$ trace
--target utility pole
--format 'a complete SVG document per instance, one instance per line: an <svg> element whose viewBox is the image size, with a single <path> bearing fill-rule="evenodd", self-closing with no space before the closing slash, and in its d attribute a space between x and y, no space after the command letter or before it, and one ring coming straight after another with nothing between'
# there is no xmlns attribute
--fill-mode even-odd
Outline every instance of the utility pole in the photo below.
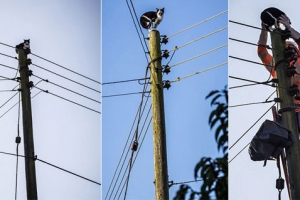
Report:
<svg viewBox="0 0 300 200"><path fill-rule="evenodd" d="M32 117L30 92L31 82L29 82L29 78L30 72L28 68L27 53L28 49L18 48L19 68L20 75L21 95L22 104L23 124L24 149L25 155L25 165L26 181L27 195L27 199L33 200L37 199L37 187L36 183L35 160L34 145L33 134Z"/></svg>
<svg viewBox="0 0 300 200"><path fill-rule="evenodd" d="M292 132L292 137L294 142L290 148L286 149L287 167L289 182L289 186L291 194L290 198L293 200L296 199L300 199L300 163L299 138L298 127L295 110L293 109L286 109L290 111L281 112L282 124L286 129ZM291 96L289 92L289 88L291 85L291 78L287 76L287 68L289 67L289 63L285 62L281 62L285 59L283 50L284 50L286 45L285 41L282 37L282 32L279 28L270 33L273 50L273 56L275 63L276 68L275 68L277 76L278 82L278 86L279 96L281 100L280 107L281 109L288 108L292 108L294 105L294 101L293 96Z"/></svg>
<svg viewBox="0 0 300 200"><path fill-rule="evenodd" d="M169 198L168 174L167 163L166 133L165 123L164 106L163 88L162 73L161 58L160 39L160 34L157 30L153 30L149 32L150 59L151 57L150 66L151 93L152 97L152 111L153 131L154 153L154 162L155 186L156 200L168 200Z"/></svg>

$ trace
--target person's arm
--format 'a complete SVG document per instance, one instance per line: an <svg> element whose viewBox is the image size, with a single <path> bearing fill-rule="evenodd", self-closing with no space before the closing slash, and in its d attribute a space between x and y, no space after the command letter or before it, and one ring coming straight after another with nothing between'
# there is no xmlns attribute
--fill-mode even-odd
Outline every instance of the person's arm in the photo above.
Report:
<svg viewBox="0 0 300 200"><path fill-rule="evenodd" d="M265 26L262 22L261 24L261 28L262 27L260 35L258 42L258 45L266 46L268 37L268 31L267 31Z"/></svg>

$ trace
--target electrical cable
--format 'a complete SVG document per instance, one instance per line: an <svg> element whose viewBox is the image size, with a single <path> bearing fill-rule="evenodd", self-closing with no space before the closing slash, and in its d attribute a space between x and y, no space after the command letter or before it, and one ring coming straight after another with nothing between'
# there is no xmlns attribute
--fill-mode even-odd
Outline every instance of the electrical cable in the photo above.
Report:
<svg viewBox="0 0 300 200"><path fill-rule="evenodd" d="M56 73L42 67L32 63L32 65L44 70L56 75L60 77L70 81L77 84L89 89L99 93L101 93L101 92L85 85L71 79Z"/></svg>
<svg viewBox="0 0 300 200"><path fill-rule="evenodd" d="M114 84L127 82L138 81L145 80L145 78L142 78L138 79L133 79L127 80L119 81L107 82L101 84L103 85ZM151 78L146 78L148 80Z"/></svg>
<svg viewBox="0 0 300 200"><path fill-rule="evenodd" d="M35 86L34 87L44 92L52 95L64 100L77 105L87 109L94 112L101 114L102 113L98 111L83 105L70 100L55 94L48 91L49 90L44 90Z"/></svg>
<svg viewBox="0 0 300 200"><path fill-rule="evenodd" d="M1 55L12 58L18 60L18 58L16 57L11 56L6 54L0 53L0 55Z"/></svg>
<svg viewBox="0 0 300 200"><path fill-rule="evenodd" d="M17 142L16 151L16 176L15 191L15 200L17 200L17 196L18 180L18 160L19 150L18 152L20 141L21 143L20 132L19 124L20 120L20 108L21 94L19 91L19 100L18 105L19 103L18 110L18 120L17 129L17 133L16 144Z"/></svg>
<svg viewBox="0 0 300 200"><path fill-rule="evenodd" d="M147 44L145 40L145 37L142 30L140 26L139 27L144 39L144 41L147 51L145 49L144 45L143 45L141 37L139 32L137 28L137 26L132 13L131 9L129 5L128 0L126 0L127 5L130 12L131 17L132 19L137 33L141 44L144 52L144 54L146 58L147 62L149 62L148 59L147 54L146 56L146 52L150 52L149 51ZM137 17L132 1L130 0L132 8L133 8L133 12L135 13L136 20L139 25L139 23Z"/></svg>
<svg viewBox="0 0 300 200"><path fill-rule="evenodd" d="M129 95L138 94L151 93L149 92L134 92L132 93L126 93L120 94L110 95L102 96L102 98L114 97L121 96L125 96Z"/></svg>
<svg viewBox="0 0 300 200"><path fill-rule="evenodd" d="M18 102L15 104L8 110L6 112L0 116L1 119L5 114L6 114L20 102ZM43 91L40 91L32 97L30 98L32 99L42 92Z"/></svg>
<svg viewBox="0 0 300 200"><path fill-rule="evenodd" d="M40 79L45 82L49 83L61 88L69 91L73 93L88 99L98 103L100 104L102 103L96 100L86 96L74 91L69 89L57 84L52 82L47 79L44 79L36 75L32 74L32 76L34 76Z"/></svg>
<svg viewBox="0 0 300 200"><path fill-rule="evenodd" d="M222 31L228 28L228 26L227 26L225 27L224 27L213 32L208 34L196 39L189 42L178 47L177 46L173 49L172 50L168 50L168 52L172 52L173 51L181 48L193 43L203 39L217 33Z"/></svg>
<svg viewBox="0 0 300 200"><path fill-rule="evenodd" d="M0 64L0 65L5 67L8 68L18 71L17 69L3 64Z"/></svg>
<svg viewBox="0 0 300 200"><path fill-rule="evenodd" d="M16 48L12 46L4 43L0 42L1 45L7 46L15 49Z"/></svg>
<svg viewBox="0 0 300 200"><path fill-rule="evenodd" d="M113 182L118 169L121 161L122 159L127 145L133 129L135 122L136 121L139 114L139 107L135 117L134 121L131 128L130 133L127 138L122 154L115 171L111 182L107 192L105 198L106 199L111 187ZM121 168L114 186L110 196L109 198L110 200L111 196L116 184L119 177L125 161L127 157L129 150L129 148L126 154L126 158L125 156L124 161ZM143 114L149 98L147 98L146 103L145 102L144 107L142 113Z"/></svg>
<svg viewBox="0 0 300 200"><path fill-rule="evenodd" d="M38 158L36 157L38 156L33 157L30 157L22 155L17 155L12 153L8 153L6 152L0 151L0 154L2 154L16 156L26 158L31 158L36 160L53 167L68 173L78 177L85 180L89 181L98 185L101 185L101 183L97 182L82 176L70 171L65 169L58 166L45 161Z"/></svg>
<svg viewBox="0 0 300 200"><path fill-rule="evenodd" d="M218 47L210 50L206 52L202 53L198 55L183 61L173 65L168 68L170 68L174 67L189 61L205 55L217 50L222 48L226 46L228 46L228 44L224 44L224 45Z"/></svg>
<svg viewBox="0 0 300 200"><path fill-rule="evenodd" d="M224 62L224 63L219 64L209 68L193 73L193 74L182 77L182 78L179 77L175 80L170 82L179 82L180 80L188 78L198 74L200 74L208 71L222 66L228 64L228 62Z"/></svg>
<svg viewBox="0 0 300 200"><path fill-rule="evenodd" d="M33 53L30 54L34 56L35 56L41 59L53 64L62 68L73 73L85 78L99 84L101 84L99 81L92 79L86 76L74 71L67 68L63 66L49 60L37 55Z"/></svg>
<svg viewBox="0 0 300 200"><path fill-rule="evenodd" d="M264 64L257 62L245 59L233 56L230 56L229 54L229 58L237 59L243 61L256 64L266 66ZM274 66L270 66L268 67L272 67Z"/></svg>
<svg viewBox="0 0 300 200"><path fill-rule="evenodd" d="M142 145L144 141L145 137L148 132L148 130L152 121L152 116L151 119L149 121L146 131L145 131L142 139L141 144L138 149L137 152L137 153L132 164L132 168L133 167L139 153ZM124 184L120 192L119 197L120 199L120 195L121 195L124 188L125 184ZM126 169L127 171L127 168ZM123 178L122 179L123 181Z"/></svg>
<svg viewBox="0 0 300 200"><path fill-rule="evenodd" d="M20 92L18 92L16 93L3 104L0 106L1 109L5 104L7 104L12 98L13 100L13 96L14 97Z"/></svg>
<svg viewBox="0 0 300 200"><path fill-rule="evenodd" d="M269 112L270 109L271 111L272 107L277 103L274 103L260 118L245 132L242 136L237 139L239 140L237 140L233 143L234 144L230 146L229 149L229 150L237 144L240 140L241 139L258 123L258 120L259 122L262 118L263 117Z"/></svg>
<svg viewBox="0 0 300 200"><path fill-rule="evenodd" d="M272 48L268 45L262 45L249 42L241 40L240 40L233 38L228 38L231 40L243 43L248 44L255 46L263 46L268 49L275 51L281 52L285 52L284 51Z"/></svg>
<svg viewBox="0 0 300 200"><path fill-rule="evenodd" d="M185 31L190 29L203 23L208 21L221 15L229 11L227 10L224 11L219 13L211 17L206 19L191 26L187 28L173 34L167 37L166 39L170 38Z"/></svg>
<svg viewBox="0 0 300 200"><path fill-rule="evenodd" d="M140 120L141 115L143 115L144 111L148 101L149 97L148 95L146 102L142 111L141 113L141 107L142 107L145 90L147 89L148 84L144 84L144 90L143 88L142 98L138 109L137 114L134 121L133 125L134 125L137 118L138 118L137 127L136 131L134 132L136 133L134 137L136 138L136 135L138 131L138 127ZM116 180L109 198L110 199L112 195L118 180L121 172L123 168L125 162L129 152L129 148L126 154L126 157L125 157L121 168L120 169L119 173ZM127 139L125 146L123 150L123 152L118 164L117 168L118 168L119 165L124 153L126 147L128 142L128 140L132 132L133 126L132 127L130 134ZM106 198L108 194L111 187L113 180L112 180L108 191L105 198ZM148 67L146 68L145 77L147 77ZM127 170L128 166L127 167L124 173L122 180L123 181L124 176ZM116 168L116 170L113 178L114 180L115 175L117 170ZM119 187L116 193L116 195L119 189ZM134 140L130 141L133 142L133 141ZM146 83L146 78L145 81Z"/></svg>
<svg viewBox="0 0 300 200"><path fill-rule="evenodd" d="M258 102L252 103L242 104L231 106L228 107L230 108L239 107L243 106L252 105L261 104L274 102L274 100L270 101Z"/></svg>

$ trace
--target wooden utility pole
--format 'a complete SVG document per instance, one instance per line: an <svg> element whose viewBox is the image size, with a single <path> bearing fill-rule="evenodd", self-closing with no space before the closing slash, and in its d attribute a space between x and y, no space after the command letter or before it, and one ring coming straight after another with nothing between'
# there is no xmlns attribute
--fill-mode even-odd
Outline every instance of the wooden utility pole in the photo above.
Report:
<svg viewBox="0 0 300 200"><path fill-rule="evenodd" d="M27 199L33 200L38 198L37 197L36 172L35 171L35 161L34 157L35 157L34 147L33 132L32 119L31 102L30 91L29 72L27 60L27 55L24 49L20 48L19 50L18 48L19 65L21 92L22 107L23 121L23 132L24 142L25 164L26 181L27 195Z"/></svg>
<svg viewBox="0 0 300 200"><path fill-rule="evenodd" d="M290 111L284 112L281 114L282 118L282 125L287 129L292 132L292 137L294 142L290 148L286 149L287 166L289 182L289 186L291 193L291 199L293 200L300 199L300 161L299 138L298 127L295 110L293 109ZM291 78L287 76L287 68L289 67L289 63L285 62L280 62L284 60L284 53L283 51L286 45L285 41L282 37L282 32L279 28L270 33L273 50L273 56L275 63L276 68L275 68L277 76L278 82L278 86L279 96L282 101L280 104L281 109L286 108L290 108L294 106L294 101L293 97L289 94L289 88L291 85Z"/></svg>
<svg viewBox="0 0 300 200"><path fill-rule="evenodd" d="M151 60L150 69L151 90L152 98L152 111L153 131L154 153L154 166L155 182L155 186L156 200L168 200L169 198L168 174L167 163L166 133L165 123L163 90L162 73L161 60L160 39L160 35L158 31L152 30L149 34L150 56Z"/></svg>

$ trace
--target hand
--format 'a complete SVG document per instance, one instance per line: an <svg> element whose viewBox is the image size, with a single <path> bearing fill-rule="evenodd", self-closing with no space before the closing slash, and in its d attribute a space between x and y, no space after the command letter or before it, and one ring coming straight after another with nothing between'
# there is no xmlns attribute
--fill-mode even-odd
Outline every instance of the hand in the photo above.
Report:
<svg viewBox="0 0 300 200"><path fill-rule="evenodd" d="M291 23L289 18L285 15L281 15L278 19L278 23L279 22L285 25L286 28L289 29L291 28L291 24L290 26Z"/></svg>
<svg viewBox="0 0 300 200"><path fill-rule="evenodd" d="M262 30L267 30L266 25L262 22L261 21L261 26Z"/></svg>

